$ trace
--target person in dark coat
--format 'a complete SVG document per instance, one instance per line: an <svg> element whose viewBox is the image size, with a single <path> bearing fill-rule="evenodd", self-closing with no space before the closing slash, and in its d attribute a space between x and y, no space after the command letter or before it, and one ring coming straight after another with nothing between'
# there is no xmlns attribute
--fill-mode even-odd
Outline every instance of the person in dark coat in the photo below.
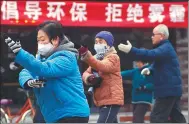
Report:
<svg viewBox="0 0 189 124"><path fill-rule="evenodd" d="M127 45L123 44L118 45L119 50L120 50L128 54L131 54L135 60L138 60L153 61L153 62L152 66L148 68L144 68L144 70L142 70L142 74L150 74L150 72L153 76L154 82L154 91L155 103L153 109L151 113L150 122L153 123L164 123L168 122L168 118L170 117L171 118L171 122L182 123L186 123L186 122L185 118L181 112L180 105L180 99L182 95L182 82L180 68L179 61L176 53L173 47L168 39L169 35L168 27L164 24L160 24L154 28L153 31L152 39L152 43L154 46L154 48L150 50L142 49L140 49L133 47L129 41L127 41Z"/></svg>

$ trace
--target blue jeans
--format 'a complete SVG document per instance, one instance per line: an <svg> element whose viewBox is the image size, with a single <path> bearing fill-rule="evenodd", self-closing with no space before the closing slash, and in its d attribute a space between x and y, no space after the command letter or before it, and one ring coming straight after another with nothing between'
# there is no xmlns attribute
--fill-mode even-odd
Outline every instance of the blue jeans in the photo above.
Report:
<svg viewBox="0 0 189 124"><path fill-rule="evenodd" d="M97 123L118 123L117 119L117 115L119 111L120 107L120 105L104 105L106 106L102 106L100 107L99 116Z"/></svg>
<svg viewBox="0 0 189 124"><path fill-rule="evenodd" d="M172 96L168 96L170 97L157 98L155 101L155 103L151 113L150 122L153 123L169 123L167 122L176 123L186 123L186 120L184 116L181 112L180 105L180 97ZM170 121L168 121L168 119L170 116Z"/></svg>

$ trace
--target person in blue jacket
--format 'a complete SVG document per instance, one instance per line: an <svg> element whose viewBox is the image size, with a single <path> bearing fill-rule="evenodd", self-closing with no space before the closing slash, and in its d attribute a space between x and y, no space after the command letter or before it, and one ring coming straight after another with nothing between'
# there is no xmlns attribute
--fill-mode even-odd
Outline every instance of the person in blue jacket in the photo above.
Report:
<svg viewBox="0 0 189 124"><path fill-rule="evenodd" d="M137 67L138 68L136 68L129 70L122 71L121 73L123 80L132 80L132 96L133 114L133 123L144 123L144 117L146 113L150 108L152 103L153 97L153 80L152 75L146 76L142 75L141 72L142 68L149 67L148 63L144 61L137 61L136 63Z"/></svg>
<svg viewBox="0 0 189 124"><path fill-rule="evenodd" d="M83 83L77 62L78 51L74 48L74 44L65 37L62 30L63 30L62 26L59 22L55 21L47 21L39 25L37 29L38 33L37 37L38 45L38 53L36 58L22 48L20 42L13 41L10 37L6 37L5 41L9 47L16 55L15 62L19 64L25 68L20 72L19 77L19 82L22 87L27 89L32 88L36 97L39 106L42 114L44 118L47 123L52 123L56 122L61 123L87 123L89 119L90 112L86 97L84 93Z"/></svg>
<svg viewBox="0 0 189 124"><path fill-rule="evenodd" d="M168 118L170 117L172 122L181 123L186 123L186 120L184 116L181 112L180 105L180 99L182 95L182 82L180 68L179 61L176 53L173 47L168 39L169 35L168 27L167 26L163 24L159 24L153 29L152 42L154 48L150 50L140 49L133 47L129 41L127 41L127 45L123 44L118 45L119 50L120 50L133 56L134 59L137 60L153 61L153 62L152 66L148 68L150 69L144 69L143 74L151 73L153 75L154 83L154 91L155 103L151 113L150 122L155 123L164 123L168 122Z"/></svg>

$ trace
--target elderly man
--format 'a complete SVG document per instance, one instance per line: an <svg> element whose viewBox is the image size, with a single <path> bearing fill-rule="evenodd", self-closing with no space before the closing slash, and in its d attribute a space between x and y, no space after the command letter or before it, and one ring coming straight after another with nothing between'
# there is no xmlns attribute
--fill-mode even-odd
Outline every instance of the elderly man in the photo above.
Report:
<svg viewBox="0 0 189 124"><path fill-rule="evenodd" d="M154 95L156 100L155 101L154 107L151 113L151 116L150 121L153 123L164 123L168 122L168 119L170 116L171 122L183 123L187 122L186 121L181 111L179 103L182 95L182 84L181 75L179 67L179 63L176 52L168 39L169 35L169 32L167 26L163 24L160 24L153 29L152 42L154 49L150 50L142 49L138 49L132 46L129 41L127 41L127 45L121 44L118 46L119 50L123 51L123 52L131 54L134 58L136 60L142 60L153 61L152 67L143 69L142 74L153 74L154 80Z"/></svg>

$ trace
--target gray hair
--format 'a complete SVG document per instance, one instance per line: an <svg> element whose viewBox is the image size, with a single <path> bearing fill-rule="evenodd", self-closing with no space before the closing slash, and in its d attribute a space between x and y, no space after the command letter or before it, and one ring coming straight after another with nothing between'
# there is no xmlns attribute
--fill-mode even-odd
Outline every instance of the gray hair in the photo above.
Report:
<svg viewBox="0 0 189 124"><path fill-rule="evenodd" d="M167 39L169 38L169 31L167 26L163 24L159 24L159 25L154 28L158 31L156 32L158 32L164 35L166 40Z"/></svg>

